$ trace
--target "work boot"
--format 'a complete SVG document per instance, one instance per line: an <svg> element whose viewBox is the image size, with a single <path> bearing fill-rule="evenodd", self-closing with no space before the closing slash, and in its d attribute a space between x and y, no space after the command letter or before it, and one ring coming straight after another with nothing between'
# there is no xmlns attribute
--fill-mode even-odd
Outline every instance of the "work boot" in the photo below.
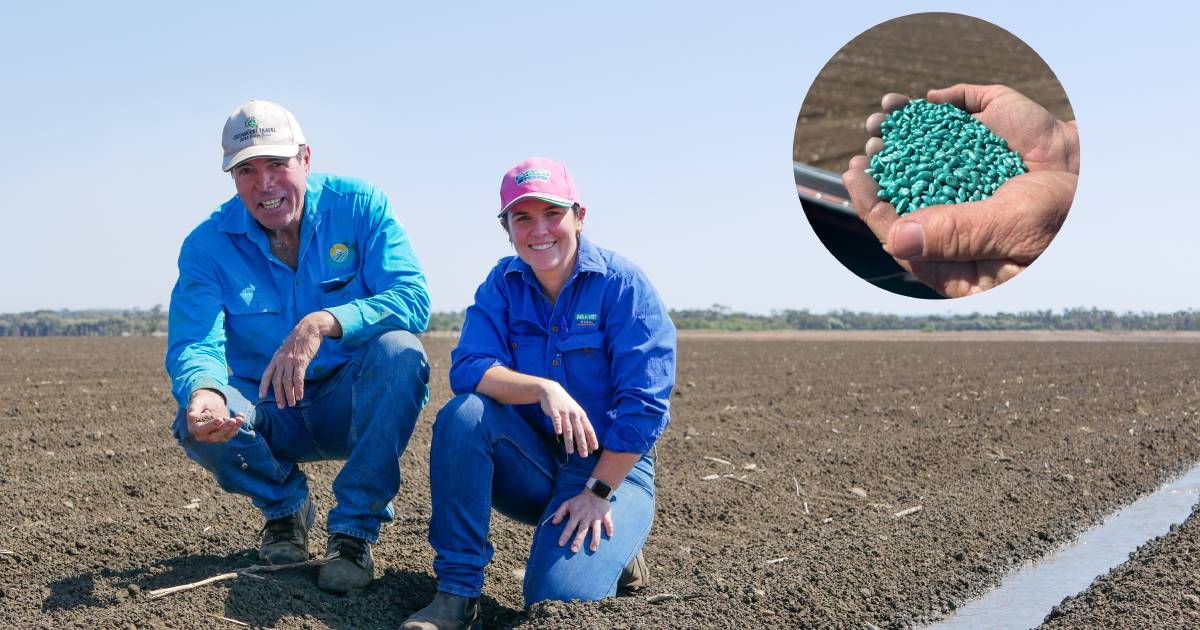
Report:
<svg viewBox="0 0 1200 630"><path fill-rule="evenodd" d="M366 588L372 582L374 575L374 565L370 542L362 539L340 533L334 533L329 537L325 558L335 557L319 568L318 585L321 589L341 593Z"/></svg>
<svg viewBox="0 0 1200 630"><path fill-rule="evenodd" d="M308 533L315 519L315 508L310 498L306 500L298 513L267 521L260 531L261 539L259 553L260 560L266 564L277 565L308 561Z"/></svg>
<svg viewBox="0 0 1200 630"><path fill-rule="evenodd" d="M469 598L439 591L431 603L404 621L401 626L401 630L480 630L482 626L478 598Z"/></svg>
<svg viewBox="0 0 1200 630"><path fill-rule="evenodd" d="M623 570L618 580L617 588L618 594L627 594L638 590L647 585L649 578L648 566L641 551L639 551Z"/></svg>

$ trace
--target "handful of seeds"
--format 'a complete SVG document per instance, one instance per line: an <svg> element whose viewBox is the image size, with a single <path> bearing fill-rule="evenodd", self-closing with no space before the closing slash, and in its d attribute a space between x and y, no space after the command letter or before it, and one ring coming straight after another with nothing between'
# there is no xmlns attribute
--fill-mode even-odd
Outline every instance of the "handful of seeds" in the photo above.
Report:
<svg viewBox="0 0 1200 630"><path fill-rule="evenodd" d="M873 156L865 172L873 177L879 186L878 198L893 204L899 216L932 205L979 201L992 195L1004 182L1028 170L1019 154L1008 148L1006 141L969 114L951 104L934 104L922 99L915 99L890 114L882 124L883 150Z"/></svg>

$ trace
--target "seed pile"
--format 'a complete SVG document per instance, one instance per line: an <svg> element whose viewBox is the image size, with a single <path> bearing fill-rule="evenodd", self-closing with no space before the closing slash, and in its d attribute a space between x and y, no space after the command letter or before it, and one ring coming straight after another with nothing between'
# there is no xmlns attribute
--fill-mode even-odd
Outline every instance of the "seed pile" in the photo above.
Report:
<svg viewBox="0 0 1200 630"><path fill-rule="evenodd" d="M879 186L877 197L893 204L899 216L930 205L958 203L986 199L1009 179L1028 170L1018 153L1009 149L1005 140L967 113L951 104L934 104L922 99L915 99L890 114L882 124L883 150L873 156L865 172L873 177Z"/></svg>

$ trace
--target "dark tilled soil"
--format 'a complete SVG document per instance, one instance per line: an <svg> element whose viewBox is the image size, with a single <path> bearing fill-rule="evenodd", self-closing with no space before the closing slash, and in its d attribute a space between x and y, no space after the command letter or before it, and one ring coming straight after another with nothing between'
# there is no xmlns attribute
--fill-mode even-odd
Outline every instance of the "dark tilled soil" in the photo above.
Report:
<svg viewBox="0 0 1200 630"><path fill-rule="evenodd" d="M946 87L961 82L979 84L1005 84L1021 92L1063 120L1075 119L1066 95L1051 69L1032 48L1004 29L983 20L950 13L922 13L894 19L867 30L840 49L821 70L808 92L799 113L794 140L793 160L841 173L852 156L862 153L867 137L864 126L865 118L880 110L880 98L890 91L923 98L929 89Z"/></svg>
<svg viewBox="0 0 1200 630"><path fill-rule="evenodd" d="M1063 601L1047 618L1042 628L1053 629L1080 629L1106 627L1127 628L1200 628L1200 505L1182 525L1172 527L1169 533L1150 542L1132 554L1130 560L1095 581L1087 591Z"/></svg>
<svg viewBox="0 0 1200 630"><path fill-rule="evenodd" d="M646 551L655 581L639 595L592 603L548 603L523 612L518 578L531 538L530 529L496 517L492 536L498 552L488 574L483 612L489 626L558 627L902 627L932 620L997 582L1006 570L1047 551L1200 458L1200 343L1168 343L771 339L683 337L672 425L659 443L658 514ZM425 541L429 511L427 461L432 412L450 396L445 375L452 338L426 338L433 369L432 399L402 463L407 482L396 502L398 516L375 549L380 578L364 593L342 598L316 589L314 572L296 571L259 580L245 577L150 601L147 590L185 583L253 564L260 518L246 499L222 493L207 473L188 461L168 433L174 407L161 366L164 343L153 339L0 339L0 627L229 627L212 615L283 628L392 628L433 596L432 554ZM319 507L327 511L336 463L306 466ZM323 552L323 532L316 533L312 551ZM652 604L649 595L676 595Z"/></svg>

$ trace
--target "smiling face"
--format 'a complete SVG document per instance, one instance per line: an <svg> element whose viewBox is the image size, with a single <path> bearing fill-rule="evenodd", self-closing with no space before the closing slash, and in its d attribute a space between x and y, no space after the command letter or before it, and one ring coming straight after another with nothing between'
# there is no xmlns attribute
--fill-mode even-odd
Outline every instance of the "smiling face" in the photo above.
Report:
<svg viewBox="0 0 1200 630"><path fill-rule="evenodd" d="M586 208L580 207L578 212L538 199L526 199L509 208L506 218L510 239L519 257L532 267L545 288L553 290L553 285L562 285L573 269L578 248L579 233L582 229Z"/></svg>
<svg viewBox="0 0 1200 630"><path fill-rule="evenodd" d="M311 150L305 145L298 156L290 158L266 157L253 158L237 164L231 171L239 196L255 220L271 232L289 229L298 229L303 212L307 178L310 168Z"/></svg>

